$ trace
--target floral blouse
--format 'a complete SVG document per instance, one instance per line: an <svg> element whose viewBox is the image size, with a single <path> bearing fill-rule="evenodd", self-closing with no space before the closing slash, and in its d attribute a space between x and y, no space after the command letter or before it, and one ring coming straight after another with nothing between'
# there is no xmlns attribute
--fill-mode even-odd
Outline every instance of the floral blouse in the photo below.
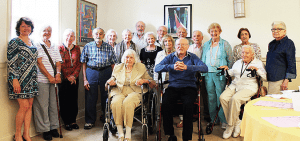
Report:
<svg viewBox="0 0 300 141"><path fill-rule="evenodd" d="M242 47L244 45L240 44L235 46L234 45L233 52L233 61L235 62L240 59L241 59ZM261 60L261 50L259 46L255 43L250 43L250 46L252 46L255 52L255 57L260 60Z"/></svg>

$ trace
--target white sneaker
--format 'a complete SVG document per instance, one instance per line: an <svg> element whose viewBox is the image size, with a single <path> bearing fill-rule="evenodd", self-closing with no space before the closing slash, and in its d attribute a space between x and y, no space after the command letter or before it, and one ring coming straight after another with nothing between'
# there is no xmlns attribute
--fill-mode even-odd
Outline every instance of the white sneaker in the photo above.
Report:
<svg viewBox="0 0 300 141"><path fill-rule="evenodd" d="M232 134L233 132L234 126L227 125L226 129L223 133L223 137L224 139L228 139Z"/></svg>
<svg viewBox="0 0 300 141"><path fill-rule="evenodd" d="M239 136L241 132L241 127L240 129L241 121L242 120L238 120L235 125L233 136L235 138Z"/></svg>
<svg viewBox="0 0 300 141"><path fill-rule="evenodd" d="M222 123L221 126L222 129L226 129L227 125L226 123Z"/></svg>

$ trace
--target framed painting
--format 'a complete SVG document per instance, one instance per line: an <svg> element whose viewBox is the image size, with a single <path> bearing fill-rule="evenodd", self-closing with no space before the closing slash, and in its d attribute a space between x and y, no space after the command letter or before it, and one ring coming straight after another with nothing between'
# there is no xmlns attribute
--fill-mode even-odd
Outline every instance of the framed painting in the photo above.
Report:
<svg viewBox="0 0 300 141"><path fill-rule="evenodd" d="M80 46L84 46L85 44L94 40L92 36L92 32L95 27L96 29L97 23L97 5L93 3L83 0L78 0L77 3L76 29L76 44Z"/></svg>
<svg viewBox="0 0 300 141"><path fill-rule="evenodd" d="M177 28L182 27L184 27L187 31L187 38L189 38L191 37L192 29L192 4L181 4L179 5L164 5L164 25L166 25L168 29L168 35L169 33L172 37L177 38L176 32Z"/></svg>

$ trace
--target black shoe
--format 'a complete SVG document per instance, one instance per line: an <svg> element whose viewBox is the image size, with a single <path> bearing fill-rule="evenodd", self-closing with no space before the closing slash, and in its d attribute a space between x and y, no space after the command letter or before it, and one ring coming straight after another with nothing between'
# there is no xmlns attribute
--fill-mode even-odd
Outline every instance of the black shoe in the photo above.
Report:
<svg viewBox="0 0 300 141"><path fill-rule="evenodd" d="M95 126L93 125L95 124L90 123L86 123L84 126L84 129L90 129Z"/></svg>
<svg viewBox="0 0 300 141"><path fill-rule="evenodd" d="M58 133L57 129L52 129L54 130L50 130L52 137L58 138L59 137L59 133Z"/></svg>
<svg viewBox="0 0 300 141"><path fill-rule="evenodd" d="M174 135L170 135L170 138L169 136L168 141L177 141L177 137Z"/></svg>
<svg viewBox="0 0 300 141"><path fill-rule="evenodd" d="M71 131L73 129L72 126L73 125L68 124L66 126L65 124L65 129L69 131Z"/></svg>
<svg viewBox="0 0 300 141"><path fill-rule="evenodd" d="M52 136L51 131L47 131L49 132L44 132L43 135L44 140L52 140Z"/></svg>
<svg viewBox="0 0 300 141"><path fill-rule="evenodd" d="M79 129L79 127L76 123L72 123L74 124L71 124L71 127L74 129Z"/></svg>

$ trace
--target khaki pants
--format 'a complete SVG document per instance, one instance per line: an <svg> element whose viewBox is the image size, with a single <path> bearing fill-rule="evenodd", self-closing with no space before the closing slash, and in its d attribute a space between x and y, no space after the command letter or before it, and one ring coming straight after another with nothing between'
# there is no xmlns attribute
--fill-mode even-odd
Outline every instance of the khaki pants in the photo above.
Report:
<svg viewBox="0 0 300 141"><path fill-rule="evenodd" d="M239 120L240 108L242 104L246 103L246 101L250 100L250 98L256 93L248 89L244 89L236 92L235 90L230 90L232 89L228 88L221 94L220 98L220 102L223 108L227 123L231 126L235 125L236 121L238 121Z"/></svg>
<svg viewBox="0 0 300 141"><path fill-rule="evenodd" d="M284 80L281 80L277 81L268 81L268 94L283 94L279 91L281 91L281 87L280 87L283 81Z"/></svg>
<svg viewBox="0 0 300 141"><path fill-rule="evenodd" d="M131 94L116 94L113 98L111 103L111 107L113 115L115 122L116 125L123 125L123 120L124 122L125 127L127 126L131 128L133 123L133 119L134 113L135 108L139 105L140 101L140 96L141 94L134 92L129 93Z"/></svg>

